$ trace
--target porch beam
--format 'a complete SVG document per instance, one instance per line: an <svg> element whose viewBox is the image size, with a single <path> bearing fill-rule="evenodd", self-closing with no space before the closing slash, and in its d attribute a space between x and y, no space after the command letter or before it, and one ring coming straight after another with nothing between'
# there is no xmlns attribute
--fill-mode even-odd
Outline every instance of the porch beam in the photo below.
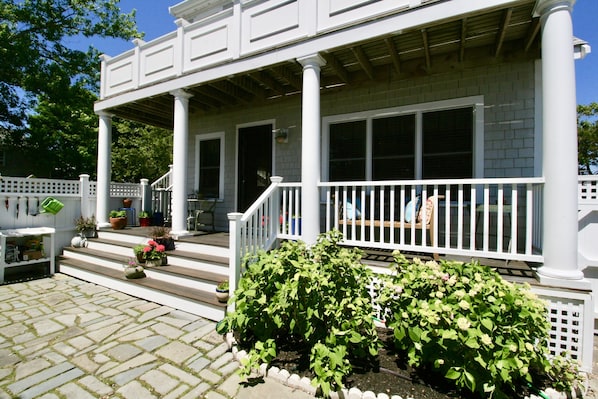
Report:
<svg viewBox="0 0 598 399"><path fill-rule="evenodd" d="M238 104L238 100L234 97L223 92L211 86L207 85L199 86L193 89L201 95L209 98L210 100L223 105L234 105Z"/></svg>
<svg viewBox="0 0 598 399"><path fill-rule="evenodd" d="M246 104L250 103L253 99L253 95L247 93L243 91L239 88L234 85L230 82L226 80L221 81L213 82L209 84L209 86L229 97L231 97L241 101L241 102Z"/></svg>
<svg viewBox="0 0 598 399"><path fill-rule="evenodd" d="M395 43L392 38L389 37L384 40L388 50L388 52L390 56L392 64L397 74L400 74L401 70L401 64L398 50Z"/></svg>
<svg viewBox="0 0 598 399"><path fill-rule="evenodd" d="M527 52L530 48L538 34L540 30L541 26L539 19L540 18L534 18L525 39L525 44L524 51Z"/></svg>
<svg viewBox="0 0 598 399"><path fill-rule="evenodd" d="M229 78L228 81L237 86L241 89L251 94L261 100L266 99L266 91L254 80L246 76L239 76L237 77Z"/></svg>
<svg viewBox="0 0 598 399"><path fill-rule="evenodd" d="M467 18L463 18L461 22L461 28L460 43L459 58L459 62L463 62L464 60L465 52L465 48L467 36Z"/></svg>
<svg viewBox="0 0 598 399"><path fill-rule="evenodd" d="M293 88L298 91L300 91L302 87L302 81L296 77L290 69L284 66L272 67L271 72L275 74L280 78L285 81Z"/></svg>
<svg viewBox="0 0 598 399"><path fill-rule="evenodd" d="M501 27L497 37L497 43L495 53L495 57L499 57L502 47L511 18L513 10L512 8L508 8L504 13Z"/></svg>
<svg viewBox="0 0 598 399"><path fill-rule="evenodd" d="M428 41L427 28L426 30L425 28L421 30L422 37L423 49L425 57L426 65L426 70L429 72L431 68L431 61L429 45Z"/></svg>
<svg viewBox="0 0 598 399"><path fill-rule="evenodd" d="M252 78L261 83L269 89L280 95L284 95L286 91L283 86L264 71L258 71L260 72L255 72L248 74Z"/></svg>
<svg viewBox="0 0 598 399"><path fill-rule="evenodd" d="M371 81L375 79L374 75L374 71L373 67L362 46L351 47L351 50L356 58L359 64Z"/></svg>
<svg viewBox="0 0 598 399"><path fill-rule="evenodd" d="M331 53L322 53L321 55L325 60L327 66L331 68L336 75L345 83L349 83L350 81L349 73L338 59Z"/></svg>

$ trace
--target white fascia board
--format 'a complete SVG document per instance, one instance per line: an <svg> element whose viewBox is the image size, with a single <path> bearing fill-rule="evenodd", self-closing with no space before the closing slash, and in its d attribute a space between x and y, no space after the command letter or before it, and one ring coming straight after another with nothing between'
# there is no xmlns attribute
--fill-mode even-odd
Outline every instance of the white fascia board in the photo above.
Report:
<svg viewBox="0 0 598 399"><path fill-rule="evenodd" d="M480 12L490 9L515 5L522 0L486 0L482 1L460 0L452 0L432 4L428 6L420 7L378 20L360 24L352 27L307 39L283 48L275 48L259 54L189 74L150 86L142 88L99 101L94 106L94 111L97 112L146 98L161 95L177 89L182 89L211 81L303 57L343 46L355 42L357 37L361 40L398 33L403 30L407 30L439 21L452 19L465 14Z"/></svg>

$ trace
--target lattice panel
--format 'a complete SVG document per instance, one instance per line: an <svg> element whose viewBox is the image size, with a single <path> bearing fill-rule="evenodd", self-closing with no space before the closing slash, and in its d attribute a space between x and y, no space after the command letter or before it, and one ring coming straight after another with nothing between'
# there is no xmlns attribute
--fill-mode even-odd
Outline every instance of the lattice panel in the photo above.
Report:
<svg viewBox="0 0 598 399"><path fill-rule="evenodd" d="M551 326L549 341L549 349L552 356L567 352L572 359L577 360L585 371L591 371L592 363L592 357L593 327L594 323L593 316L593 302L591 294L577 291L538 288L534 287L532 291L547 302L548 316Z"/></svg>
<svg viewBox="0 0 598 399"><path fill-rule="evenodd" d="M58 180L31 178L1 177L0 182L0 193L18 195L49 195L72 196L79 196L80 188L80 182L77 180Z"/></svg>
<svg viewBox="0 0 598 399"><path fill-rule="evenodd" d="M111 183L110 188L110 197L141 197L140 185L132 183Z"/></svg>

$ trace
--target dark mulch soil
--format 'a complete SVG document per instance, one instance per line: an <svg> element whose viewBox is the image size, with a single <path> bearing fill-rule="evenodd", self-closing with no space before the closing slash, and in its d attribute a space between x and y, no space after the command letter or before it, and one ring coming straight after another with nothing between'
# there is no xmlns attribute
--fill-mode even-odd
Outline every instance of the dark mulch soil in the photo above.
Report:
<svg viewBox="0 0 598 399"><path fill-rule="evenodd" d="M354 365L354 371L345 383L345 388L356 387L363 392L372 390L375 394L385 393L389 396L398 395L404 398L427 399L479 399L479 397L467 392L457 392L454 388L445 382L444 378L433 373L414 369L407 365L393 349L392 340L392 332L386 329L379 329L378 333L384 345L374 363L365 365ZM290 373L313 378L314 376L309 370L309 352L307 348L297 348L289 346L277 349L278 356L270 365L285 369Z"/></svg>

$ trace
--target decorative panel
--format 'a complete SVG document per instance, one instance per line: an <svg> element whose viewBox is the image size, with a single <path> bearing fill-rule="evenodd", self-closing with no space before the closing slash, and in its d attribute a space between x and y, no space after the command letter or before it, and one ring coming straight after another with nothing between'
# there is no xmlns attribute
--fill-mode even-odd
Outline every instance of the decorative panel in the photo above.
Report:
<svg viewBox="0 0 598 399"><path fill-rule="evenodd" d="M344 25L353 24L357 21L367 19L371 19L401 8L409 8L411 4L417 4L417 2L406 0L320 0L317 2L318 8L318 32L330 30L341 27Z"/></svg>
<svg viewBox="0 0 598 399"><path fill-rule="evenodd" d="M242 21L241 49L243 54L250 53L267 48L272 48L307 36L307 22L308 16L305 12L305 7L300 7L306 0L279 0L266 2L243 10Z"/></svg>
<svg viewBox="0 0 598 399"><path fill-rule="evenodd" d="M175 65L176 67L175 52L176 41L174 37L159 43L148 46L144 46L140 48L140 58L141 68L140 85L144 85L152 82L176 75Z"/></svg>
<svg viewBox="0 0 598 399"><path fill-rule="evenodd" d="M210 24L190 29L185 32L184 45L184 70L186 71L199 68L203 68L212 64L228 60L233 57L231 42L233 36L231 32L232 26L232 17L226 19L217 21Z"/></svg>
<svg viewBox="0 0 598 399"><path fill-rule="evenodd" d="M123 60L109 65L107 72L107 79L108 85L106 88L106 96L130 89L134 87L134 59L132 55Z"/></svg>

